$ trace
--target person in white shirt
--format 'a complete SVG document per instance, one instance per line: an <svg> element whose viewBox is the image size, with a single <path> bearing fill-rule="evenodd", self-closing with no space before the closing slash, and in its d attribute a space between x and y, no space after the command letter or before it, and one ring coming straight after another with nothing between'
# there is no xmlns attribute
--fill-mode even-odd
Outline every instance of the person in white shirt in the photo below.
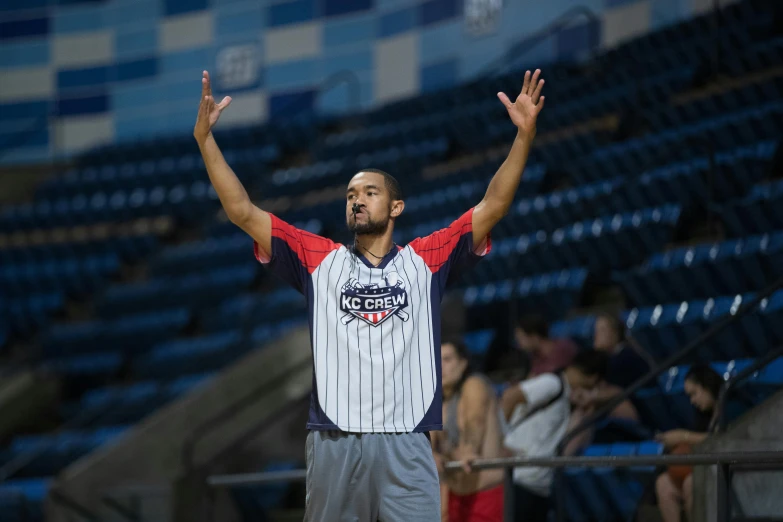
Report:
<svg viewBox="0 0 783 522"><path fill-rule="evenodd" d="M577 355L572 362L561 374L545 373L510 386L503 394L501 401L502 415L506 422L504 444L507 449L520 456L537 457L554 456L558 445L566 433L571 409L570 398L574 391L590 389L597 385L605 375L607 364L607 354L595 351L585 351ZM515 519L527 522L545 522L549 509L549 499L554 473L551 468L520 467L514 469L514 489Z"/></svg>

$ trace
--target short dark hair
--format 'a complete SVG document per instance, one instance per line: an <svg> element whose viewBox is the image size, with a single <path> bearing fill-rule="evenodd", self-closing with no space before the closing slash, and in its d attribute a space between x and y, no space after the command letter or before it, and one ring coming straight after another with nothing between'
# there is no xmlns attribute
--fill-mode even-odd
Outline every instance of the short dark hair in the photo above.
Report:
<svg viewBox="0 0 783 522"><path fill-rule="evenodd" d="M469 360L469 352L466 343L459 337L449 337L442 340L441 344L451 344L455 349L456 354L462 359Z"/></svg>
<svg viewBox="0 0 783 522"><path fill-rule="evenodd" d="M529 335L536 335L545 338L549 337L549 323L541 315L526 315L519 318L517 325L524 332Z"/></svg>
<svg viewBox="0 0 783 522"><path fill-rule="evenodd" d="M391 201L398 200L403 200L403 195L398 180L390 174L380 169L372 168L366 168L359 171L362 172L376 173L382 175L384 178L385 186L389 193Z"/></svg>
<svg viewBox="0 0 783 522"><path fill-rule="evenodd" d="M463 384L472 373L473 369L471 365L470 356L466 343L459 337L450 337L441 341L441 345L450 344L454 347L457 356L467 362L465 369L457 384L457 389L461 390Z"/></svg>
<svg viewBox="0 0 783 522"><path fill-rule="evenodd" d="M609 361L609 356L604 352L596 350L583 350L575 356L570 365L578 370L587 376L596 376L602 379L606 377Z"/></svg>
<svg viewBox="0 0 783 522"><path fill-rule="evenodd" d="M724 383L723 377L714 370L709 364L700 363L692 366L686 375L685 380L690 380L706 389L713 397L716 401L719 396L721 388Z"/></svg>

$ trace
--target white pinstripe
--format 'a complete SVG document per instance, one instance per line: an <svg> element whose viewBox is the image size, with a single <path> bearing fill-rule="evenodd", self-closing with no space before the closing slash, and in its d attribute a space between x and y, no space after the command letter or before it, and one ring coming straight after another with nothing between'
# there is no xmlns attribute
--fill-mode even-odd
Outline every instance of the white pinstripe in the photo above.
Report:
<svg viewBox="0 0 783 522"><path fill-rule="evenodd" d="M352 258L353 254L342 245L325 258L311 275L314 289L313 346L316 383L320 407L340 430L352 432L395 432L412 431L421 421L435 398L436 355L434 346L431 302L432 274L423 259L409 247L403 248L385 268L371 268ZM374 283L384 288L383 278L394 272L403 283L407 297L407 306L402 310L409 316L406 322L398 312L373 327L362 319L349 316L340 308L344 285L353 278L363 285Z"/></svg>

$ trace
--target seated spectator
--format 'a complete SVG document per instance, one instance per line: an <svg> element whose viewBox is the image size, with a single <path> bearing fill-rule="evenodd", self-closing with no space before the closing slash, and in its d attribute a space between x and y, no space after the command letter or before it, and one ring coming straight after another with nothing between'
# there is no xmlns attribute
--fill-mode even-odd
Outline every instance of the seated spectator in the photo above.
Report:
<svg viewBox="0 0 783 522"><path fill-rule="evenodd" d="M442 506L448 505L448 522L503 522L503 486L504 470L498 469L471 473L469 463L476 458L493 458L502 456L501 432L499 422L497 398L491 382L483 375L471 372L466 345L461 340L450 340L441 345L443 404L443 431L430 432L433 452L441 479L442 489ZM444 473L443 463L455 460L466 461L464 471L451 471Z"/></svg>
<svg viewBox="0 0 783 522"><path fill-rule="evenodd" d="M626 388L647 374L654 365L654 361L644 349L626 335L625 326L618 316L606 313L599 315L596 320L594 330L594 349L606 352L610 356L606 382L622 389Z"/></svg>
<svg viewBox="0 0 783 522"><path fill-rule="evenodd" d="M572 392L591 389L605 376L607 357L603 352L585 351L578 354L561 374L544 373L511 386L503 393L501 404L504 420L508 423L504 428L504 446L514 454L532 457L545 457L554 456L558 445L567 431L571 407L569 398ZM514 468L514 488L515 520L523 520L527 522L546 522L550 505L549 500L554 473L552 468Z"/></svg>
<svg viewBox="0 0 783 522"><path fill-rule="evenodd" d="M522 350L529 356L529 370L528 377L533 377L545 373L553 373L561 371L568 366L578 351L577 345L569 339L562 338L558 339L549 338L549 324L541 316L522 316L515 329L515 338L518 348Z"/></svg>
<svg viewBox="0 0 783 522"><path fill-rule="evenodd" d="M573 394L572 399L574 407L570 421L569 429L575 428L586 417L612 400L626 388L649 372L654 362L643 349L626 338L624 325L617 316L604 313L597 317L594 332L594 350L606 353L608 357L608 365L606 377L598 386L588 392L583 391ZM577 454L593 440L594 430L590 428L581 432L568 443L564 453L568 455ZM638 413L631 401L626 400L615 408L608 417L635 421L638 420Z"/></svg>
<svg viewBox="0 0 783 522"><path fill-rule="evenodd" d="M657 439L663 443L668 452L676 454L691 453L693 446L700 444L707 438L709 428L713 419L718 398L723 381L722 377L706 364L692 366L686 377L684 385L685 391L696 411L696 420L693 431L681 429L671 430L658 435ZM660 475L656 481L656 492L659 508L664 522L680 522L684 508L688 520L692 516L693 497L692 466L671 466L667 471Z"/></svg>

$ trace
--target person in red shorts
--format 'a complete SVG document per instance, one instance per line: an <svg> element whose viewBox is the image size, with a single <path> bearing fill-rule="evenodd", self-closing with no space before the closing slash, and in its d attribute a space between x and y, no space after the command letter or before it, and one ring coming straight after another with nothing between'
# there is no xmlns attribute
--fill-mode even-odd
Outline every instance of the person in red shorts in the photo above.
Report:
<svg viewBox="0 0 783 522"><path fill-rule="evenodd" d="M449 340L441 345L443 401L443 431L431 433L433 452L441 479L442 491L447 490L448 522L503 522L503 471L499 469L471 473L470 462L478 458L492 458L502 456L501 432L499 420L499 406L493 387L485 376L470 371L467 349L461 340ZM464 461L464 470L444 472L443 464L450 461Z"/></svg>

